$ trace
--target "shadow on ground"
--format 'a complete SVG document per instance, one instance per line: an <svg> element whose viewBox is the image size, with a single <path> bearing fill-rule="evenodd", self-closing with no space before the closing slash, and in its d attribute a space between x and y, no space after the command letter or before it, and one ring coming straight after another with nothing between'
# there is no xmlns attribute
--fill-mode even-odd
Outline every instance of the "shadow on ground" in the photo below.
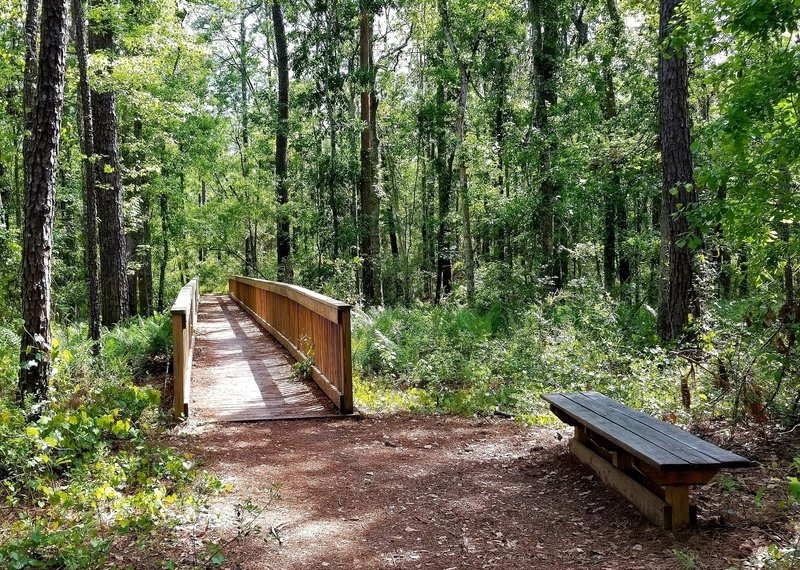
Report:
<svg viewBox="0 0 800 570"><path fill-rule="evenodd" d="M398 415L354 421L282 421L265 423L189 425L184 428L188 436L178 444L201 459L207 469L234 487L234 493L221 496L211 508L220 518L207 532L217 540L235 537L234 504L250 497L257 503L267 501L271 483L282 484L281 498L266 510L259 522L264 532L233 543L225 552L228 566L251 569L272 568L560 568L681 568L680 556L695 557L699 568L739 568L746 553L741 548L753 534L747 525L719 526L723 508L728 519L732 516L730 505L701 506L701 528L676 534L654 528L626 502L604 486L566 451L567 431L524 427L512 422L447 417ZM281 544L268 536L271 527L280 528Z"/></svg>

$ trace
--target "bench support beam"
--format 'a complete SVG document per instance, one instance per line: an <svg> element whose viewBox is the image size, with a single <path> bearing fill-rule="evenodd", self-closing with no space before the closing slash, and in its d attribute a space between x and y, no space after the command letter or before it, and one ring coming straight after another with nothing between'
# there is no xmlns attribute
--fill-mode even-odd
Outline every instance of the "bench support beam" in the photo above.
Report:
<svg viewBox="0 0 800 570"><path fill-rule="evenodd" d="M577 437L570 439L569 445L571 452L585 464L592 468L603 482L617 491L629 501L656 526L667 529L679 529L689 526L691 522L688 486L671 486L663 487L664 496L662 498L624 471L630 459L626 454L617 452L612 453L612 461L617 463L620 467L614 465L590 448L591 442L582 443Z"/></svg>

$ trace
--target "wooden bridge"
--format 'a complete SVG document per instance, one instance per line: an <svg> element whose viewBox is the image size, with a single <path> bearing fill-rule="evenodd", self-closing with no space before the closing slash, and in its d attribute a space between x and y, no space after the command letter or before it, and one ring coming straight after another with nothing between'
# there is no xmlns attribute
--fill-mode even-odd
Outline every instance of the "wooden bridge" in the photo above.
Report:
<svg viewBox="0 0 800 570"><path fill-rule="evenodd" d="M182 288L172 308L173 356L173 411L176 419L196 415L205 421L247 421L325 417L353 415L350 315L350 305L293 285L239 276L230 277L228 294L199 295L199 282L195 278Z"/></svg>

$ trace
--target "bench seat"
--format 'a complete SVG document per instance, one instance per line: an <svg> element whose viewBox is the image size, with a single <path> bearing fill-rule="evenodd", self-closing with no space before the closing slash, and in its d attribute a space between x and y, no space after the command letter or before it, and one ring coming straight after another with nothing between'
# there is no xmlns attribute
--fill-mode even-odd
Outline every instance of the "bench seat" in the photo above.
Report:
<svg viewBox="0 0 800 570"><path fill-rule="evenodd" d="M689 501L688 486L708 483L722 468L742 468L752 466L749 460L705 441L675 426L629 408L597 392L587 392L550 394L542 396L550 405L551 411L564 422L575 427L575 436L570 442L570 449L576 456L595 470L603 481L618 490L655 523L666 528L680 528L689 525L696 513Z"/></svg>

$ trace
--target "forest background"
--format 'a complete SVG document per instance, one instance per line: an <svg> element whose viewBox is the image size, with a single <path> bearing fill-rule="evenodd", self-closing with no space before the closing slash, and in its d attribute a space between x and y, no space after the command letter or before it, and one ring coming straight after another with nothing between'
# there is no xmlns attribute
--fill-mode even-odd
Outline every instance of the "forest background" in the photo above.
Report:
<svg viewBox="0 0 800 570"><path fill-rule="evenodd" d="M34 221L28 173L34 154L37 67L39 2L0 1L0 413L11 444L0 454L9 500L30 501L68 470L83 468L110 439L134 440L164 422L157 410L158 393L140 380L163 369L170 340L164 313L182 284L198 275L204 291L224 291L230 273L294 282L356 305L354 335L357 404L367 408L512 415L530 423L549 421L538 396L542 391L597 389L628 404L672 419L721 421L733 430L743 422L797 424L800 402L796 330L800 313L795 292L800 144L800 4L795 0L450 1L158 2L72 2L42 1L41 38L57 20L70 37L62 69L65 87L51 191L52 259L48 258L48 324L40 333L30 326L32 281L20 267L36 266L24 232ZM100 487L76 476L89 501ZM93 412L78 413L75 402L87 402ZM166 471L173 457L150 466Z"/></svg>

